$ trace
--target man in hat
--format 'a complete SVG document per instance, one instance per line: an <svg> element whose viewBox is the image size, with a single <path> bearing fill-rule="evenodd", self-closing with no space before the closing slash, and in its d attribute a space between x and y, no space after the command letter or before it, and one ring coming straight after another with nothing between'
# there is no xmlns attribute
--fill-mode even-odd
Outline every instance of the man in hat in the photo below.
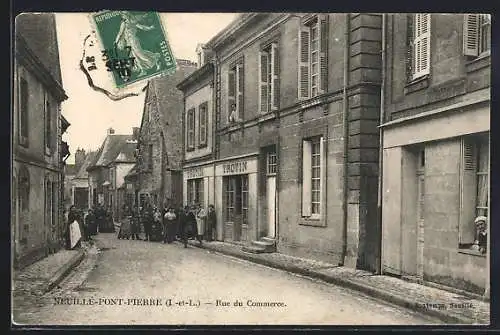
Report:
<svg viewBox="0 0 500 335"><path fill-rule="evenodd" d="M487 218L484 216L479 216L475 218L476 234L476 238L474 243L472 247L473 250L479 250L480 253L484 254L486 253L487 245Z"/></svg>

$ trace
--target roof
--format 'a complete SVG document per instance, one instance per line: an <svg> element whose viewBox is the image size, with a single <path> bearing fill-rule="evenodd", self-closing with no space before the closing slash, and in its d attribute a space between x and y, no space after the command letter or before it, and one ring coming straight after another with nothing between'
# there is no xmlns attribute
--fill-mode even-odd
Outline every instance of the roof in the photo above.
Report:
<svg viewBox="0 0 500 335"><path fill-rule="evenodd" d="M95 152L88 152L85 159L75 177L75 178L80 179L84 179L88 178L88 174L87 169L93 160L94 160L97 153L97 152L93 151Z"/></svg>
<svg viewBox="0 0 500 335"><path fill-rule="evenodd" d="M121 152L123 147L127 144L127 140L132 140L133 135L108 134L103 143L97 152L96 156L86 170L88 171L94 168L102 166L106 166L113 162Z"/></svg>
<svg viewBox="0 0 500 335"><path fill-rule="evenodd" d="M131 169L125 176L124 178L125 180L129 178L137 175L139 171L139 165L136 163Z"/></svg>
<svg viewBox="0 0 500 335"><path fill-rule="evenodd" d="M116 162L125 163L131 163L135 162L135 151L137 147L137 141L135 140L127 140L123 146L121 147L120 151L114 161Z"/></svg>
<svg viewBox="0 0 500 335"><path fill-rule="evenodd" d="M204 77L210 75L212 75L214 69L213 64L209 62L204 65L190 74L179 83L178 83L176 87L180 90L184 90L188 87L197 83Z"/></svg>

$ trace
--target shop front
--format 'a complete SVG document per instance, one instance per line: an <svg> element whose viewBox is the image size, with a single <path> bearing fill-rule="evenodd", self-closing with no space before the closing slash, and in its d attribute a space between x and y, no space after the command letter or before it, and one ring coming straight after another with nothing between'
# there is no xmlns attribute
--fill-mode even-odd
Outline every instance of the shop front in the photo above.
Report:
<svg viewBox="0 0 500 335"><path fill-rule="evenodd" d="M257 206L257 180L258 162L257 155L254 156L221 162L216 164L215 171L216 197L216 214L219 219L217 223L217 239L244 243L249 242L256 238Z"/></svg>
<svg viewBox="0 0 500 335"><path fill-rule="evenodd" d="M183 171L183 205L199 205L205 208L214 203L215 196L214 193L214 168L213 164L202 165L185 167Z"/></svg>

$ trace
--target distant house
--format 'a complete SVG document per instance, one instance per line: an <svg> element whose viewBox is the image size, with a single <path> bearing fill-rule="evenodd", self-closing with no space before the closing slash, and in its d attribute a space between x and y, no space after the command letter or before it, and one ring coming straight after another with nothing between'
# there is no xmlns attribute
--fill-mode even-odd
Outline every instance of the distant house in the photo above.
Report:
<svg viewBox="0 0 500 335"><path fill-rule="evenodd" d="M134 154L137 144L137 142L133 134L129 135L123 135L115 134L113 129L109 128L106 138L86 170L88 173L88 179L91 203L94 206L101 204L107 209L112 211L114 219L118 220L120 213L121 203L117 199L117 190L122 185L125 176L135 163Z"/></svg>
<svg viewBox="0 0 500 335"><path fill-rule="evenodd" d="M75 164L71 165L71 169L75 171L73 175L66 175L65 190L67 193L66 202L68 206L74 205L78 208L83 210L88 209L91 202L89 189L88 174L87 169L95 157L96 153L91 151L87 153L82 149L78 149L75 154Z"/></svg>
<svg viewBox="0 0 500 335"><path fill-rule="evenodd" d="M147 199L153 204L159 206L170 204L180 205L182 201L182 162L183 154L182 147L183 143L182 139L183 133L182 125L183 99L183 93L175 86L196 70L196 63L184 60L176 60L179 67L175 74L150 80L147 86L146 94L137 149L138 168L137 193L140 199L138 203L143 203Z"/></svg>
<svg viewBox="0 0 500 335"><path fill-rule="evenodd" d="M61 248L64 244L64 223L61 203L64 172L63 167L63 159L68 149L61 140L61 133L70 125L61 116L60 105L67 97L62 85L57 38L54 15L45 13L33 14L17 15L16 25L14 71L14 84L13 88L14 98L12 138L13 159L12 172L12 205L11 209L13 266L21 268Z"/></svg>

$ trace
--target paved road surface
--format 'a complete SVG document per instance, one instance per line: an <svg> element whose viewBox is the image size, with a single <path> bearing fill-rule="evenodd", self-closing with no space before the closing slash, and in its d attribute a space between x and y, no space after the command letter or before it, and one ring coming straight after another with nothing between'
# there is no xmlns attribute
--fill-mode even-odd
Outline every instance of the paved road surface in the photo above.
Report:
<svg viewBox="0 0 500 335"><path fill-rule="evenodd" d="M435 324L439 322L430 318L376 301L368 297L341 287L290 274L285 272L192 247L185 249L179 243L169 244L141 241L117 240L114 234L101 234L97 237L102 248L100 255L94 254L80 265L58 288L40 298L25 299L23 304L15 305L15 321L26 324L90 325L123 324L158 324L171 325L196 324L236 325L241 324L264 325L268 324L367 325L396 325ZM236 300L241 302L241 306L234 306ZM261 303L275 306L257 306Z"/></svg>

